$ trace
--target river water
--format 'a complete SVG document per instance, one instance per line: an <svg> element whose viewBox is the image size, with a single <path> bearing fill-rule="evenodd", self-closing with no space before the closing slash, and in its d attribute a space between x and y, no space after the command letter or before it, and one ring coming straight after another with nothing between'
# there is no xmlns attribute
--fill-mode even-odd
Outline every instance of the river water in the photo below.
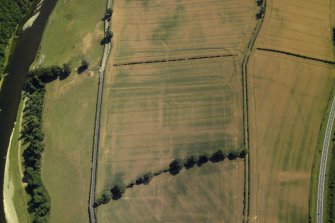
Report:
<svg viewBox="0 0 335 223"><path fill-rule="evenodd" d="M1 178L0 187L0 200L3 201L3 184L5 165L5 155L6 157L10 137L14 124L21 96L22 88L26 78L26 74L29 68L36 56L41 40L43 32L48 20L48 18L52 11L57 1L58 0L44 0L40 10L40 13L31 28L24 31L20 34L18 38L6 71L9 75L5 77L0 94L0 180ZM4 212L4 206L3 202L0 202L0 223L6 222Z"/></svg>

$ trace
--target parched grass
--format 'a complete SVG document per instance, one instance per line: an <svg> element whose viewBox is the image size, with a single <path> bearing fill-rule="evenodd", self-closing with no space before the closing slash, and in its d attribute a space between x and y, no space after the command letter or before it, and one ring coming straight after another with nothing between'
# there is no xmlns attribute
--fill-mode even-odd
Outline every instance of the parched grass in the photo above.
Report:
<svg viewBox="0 0 335 223"><path fill-rule="evenodd" d="M69 62L73 72L68 78L62 81L57 80L47 86L47 92L45 98L44 120L43 120L45 136L45 150L42 161L42 175L44 184L51 198L51 211L50 222L72 223L77 222L83 223L89 221L87 208L90 183L92 145L98 81L98 70L103 50L100 41L103 36L103 24L101 20L104 15L107 2L103 0L94 1L88 0L73 0L69 1L58 1L55 9L49 19L42 41L39 57L45 57L44 65L61 65ZM94 72L94 77L88 77L86 72L78 76L74 68L79 66L81 57L86 57L90 63L89 69Z"/></svg>
<svg viewBox="0 0 335 223"><path fill-rule="evenodd" d="M10 146L9 163L8 171L9 177L9 181L13 189L13 193L12 200L15 210L17 217L19 223L30 223L30 217L27 211L28 206L27 205L29 198L25 190L25 186L22 181L22 177L21 173L23 172L22 165L22 148L20 151L19 148L21 142L19 141L20 135L19 131L21 123L21 115L23 107L23 100L21 100L18 110L17 116L14 129L13 135Z"/></svg>
<svg viewBox="0 0 335 223"><path fill-rule="evenodd" d="M296 0L267 0L267 6L266 13L262 29L258 38L256 46L266 48L285 51L315 58L327 60L334 60L334 47L332 41L332 28L335 24L334 15L334 2L327 0L314 1Z"/></svg>
<svg viewBox="0 0 335 223"><path fill-rule="evenodd" d="M312 168L314 156L317 151L317 144L322 120L335 79L332 66L306 60L273 53L257 51L250 59L249 77L249 101L250 149L251 169L250 222L307 222L309 217L309 194L312 181Z"/></svg>
<svg viewBox="0 0 335 223"><path fill-rule="evenodd" d="M243 160L230 161L225 161L217 164L209 163L205 164L201 167L194 167L188 170L184 170L175 176L165 173L156 177L147 185L141 185L128 190L120 200L111 202L98 208L97 213L99 222L106 223L112 220L117 223L126 222L152 223L157 222L194 222L233 223L242 222L243 216L243 185L244 179L243 166Z"/></svg>
<svg viewBox="0 0 335 223"><path fill-rule="evenodd" d="M158 1L129 1L115 0L113 8L114 12L112 22L114 35L113 40L113 62L120 63L132 61L139 61L156 59L183 58L197 55L204 56L208 55L240 53L244 52L256 23L255 16L257 9L255 2L247 0L198 0L190 2L186 0Z"/></svg>

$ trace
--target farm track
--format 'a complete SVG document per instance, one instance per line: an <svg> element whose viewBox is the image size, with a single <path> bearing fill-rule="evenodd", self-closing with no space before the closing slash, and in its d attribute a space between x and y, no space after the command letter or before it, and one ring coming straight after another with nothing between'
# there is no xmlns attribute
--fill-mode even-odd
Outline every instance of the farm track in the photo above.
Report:
<svg viewBox="0 0 335 223"><path fill-rule="evenodd" d="M259 20L259 21L256 25L254 32L249 42L247 51L243 59L242 68L242 80L243 102L243 119L244 141L244 147L248 152L245 157L245 174L244 197L244 208L243 213L244 217L243 222L248 223L250 201L249 203L250 195L250 169L249 142L249 127L248 122L249 124L248 117L248 94L247 71L247 67L249 59L251 53L258 35L263 23L265 15L266 9L266 0L264 0L262 7L264 7L264 11L263 15Z"/></svg>
<svg viewBox="0 0 335 223"><path fill-rule="evenodd" d="M320 62L332 65L335 65L335 61L325 60L302 55L289 52L277 50L265 48L256 48L256 50L258 50L270 52L281 54L282 54L295 57L313 61Z"/></svg>
<svg viewBox="0 0 335 223"><path fill-rule="evenodd" d="M185 58L168 59L160 60L155 60L141 61L137 61L125 63L122 63L110 65L111 66L117 67L122 66L136 65L145 64L165 63L177 62L184 61L198 60L207 59L218 58L231 57L238 56L238 54L226 54L221 55L203 56L201 56Z"/></svg>
<svg viewBox="0 0 335 223"><path fill-rule="evenodd" d="M97 170L98 154L98 150L100 131L100 125L102 101L104 84L104 78L107 61L109 54L111 50L111 44L109 43L104 46L103 55L99 72L99 80L97 98L96 110L95 119L94 133L93 144L92 158L91 175L90 187L88 208L90 223L97 223L96 214L94 208L95 197L96 189L96 178ZM106 33L109 27L109 22L105 20L104 23L104 32ZM107 0L106 8L111 8L112 0Z"/></svg>

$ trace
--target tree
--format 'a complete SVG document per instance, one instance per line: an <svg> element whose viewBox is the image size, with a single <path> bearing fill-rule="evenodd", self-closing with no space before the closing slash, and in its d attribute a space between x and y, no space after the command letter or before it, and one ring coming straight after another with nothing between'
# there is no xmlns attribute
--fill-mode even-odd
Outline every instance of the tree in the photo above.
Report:
<svg viewBox="0 0 335 223"><path fill-rule="evenodd" d="M103 18L107 20L111 18L113 11L111 8L107 8L105 14L105 18Z"/></svg>
<svg viewBox="0 0 335 223"><path fill-rule="evenodd" d="M60 76L59 75L59 79L63 80L69 76L71 72L71 68L70 68L69 64L65 63L63 65L63 70Z"/></svg>
<svg viewBox="0 0 335 223"><path fill-rule="evenodd" d="M78 69L78 73L81 73L88 69L89 65L89 63L85 58L81 60L81 65Z"/></svg>
<svg viewBox="0 0 335 223"><path fill-rule="evenodd" d="M126 189L126 187L123 181L119 181L119 182L115 184L113 188L111 189L112 197L113 200L117 200L121 198Z"/></svg>
<svg viewBox="0 0 335 223"><path fill-rule="evenodd" d="M240 152L238 151L231 151L228 155L228 159L230 160L234 160L240 156Z"/></svg>
<svg viewBox="0 0 335 223"><path fill-rule="evenodd" d="M105 36L101 42L101 45L107 44L111 42L113 36L113 32L111 31L109 27L108 28L105 33Z"/></svg>
<svg viewBox="0 0 335 223"><path fill-rule="evenodd" d="M210 157L208 153L206 152L204 153L200 155L199 154L198 166L200 166L205 163L207 163Z"/></svg>
<svg viewBox="0 0 335 223"><path fill-rule="evenodd" d="M220 149L214 153L213 154L211 157L211 159L210 159L212 162L216 162L223 161L225 157L224 153L223 153L222 149Z"/></svg>
<svg viewBox="0 0 335 223"><path fill-rule="evenodd" d="M150 182L154 175L151 171L150 171L146 173L141 176L136 180L136 184L138 185L143 183L144 184L148 184Z"/></svg>
<svg viewBox="0 0 335 223"><path fill-rule="evenodd" d="M170 163L169 168L169 172L173 175L175 175L179 173L182 169L184 165L183 166L183 161L180 159L175 159L174 161Z"/></svg>
<svg viewBox="0 0 335 223"><path fill-rule="evenodd" d="M198 157L193 155L189 157L188 158L184 164L185 168L188 169L194 166L198 161Z"/></svg>

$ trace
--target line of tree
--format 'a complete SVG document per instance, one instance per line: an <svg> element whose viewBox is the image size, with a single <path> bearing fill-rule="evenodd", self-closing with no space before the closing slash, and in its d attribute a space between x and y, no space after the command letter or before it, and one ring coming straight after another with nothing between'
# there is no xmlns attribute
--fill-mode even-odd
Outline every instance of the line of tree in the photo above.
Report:
<svg viewBox="0 0 335 223"><path fill-rule="evenodd" d="M184 159L178 158L174 160L170 163L168 168L155 172L150 172L152 171L147 172L125 186L126 185L121 178L112 187L112 189L104 191L100 197L95 200L94 206L95 208L103 204L105 204L113 200L117 200L121 198L127 188L131 188L135 185L145 184L149 184L153 177L157 176L163 173L168 172L173 175L177 175L183 168L190 169L196 165L200 167L204 164L210 161L214 163L220 162L227 158L230 160L234 160L238 158L245 158L247 152L246 148L240 151L233 151L226 153L221 149L220 149L212 153L205 152L199 155L192 155Z"/></svg>
<svg viewBox="0 0 335 223"><path fill-rule="evenodd" d="M26 191L30 196L28 204L28 211L32 217L32 222L37 223L43 223L48 222L51 207L49 195L43 184L41 176L41 157L44 150L44 142L43 144L44 136L42 126L42 119L44 98L46 90L45 84L50 82L58 78L63 79L67 77L71 72L71 70L68 64L64 64L62 68L58 66L53 66L45 68L39 68L28 72L26 82L24 88L26 100L25 106L23 113L22 129L20 133L20 140L27 146L23 153L24 163L24 181L27 181Z"/></svg>
<svg viewBox="0 0 335 223"><path fill-rule="evenodd" d="M15 31L17 26L24 20L29 9L32 4L35 0L1 0L0 3L0 59L0 79L1 79L4 67L5 57L5 52L8 45L10 39L13 35Z"/></svg>
<svg viewBox="0 0 335 223"><path fill-rule="evenodd" d="M71 67L67 64L63 64L63 67L58 66L42 67L29 71L27 75L27 80L25 84L24 90L27 92L33 92L42 87L47 83L49 83L57 79L63 80L69 76L71 72Z"/></svg>
<svg viewBox="0 0 335 223"><path fill-rule="evenodd" d="M41 176L41 156L44 149L43 140L44 136L42 128L42 111L45 92L45 86L41 85L39 88L32 92L27 92L26 97L27 99L23 113L23 119L21 135L21 139L27 146L23 153L24 161L24 181L27 181L26 191L30 196L28 203L28 211L32 217L32 222L37 223L48 222L50 210L50 201L49 196L43 184Z"/></svg>

